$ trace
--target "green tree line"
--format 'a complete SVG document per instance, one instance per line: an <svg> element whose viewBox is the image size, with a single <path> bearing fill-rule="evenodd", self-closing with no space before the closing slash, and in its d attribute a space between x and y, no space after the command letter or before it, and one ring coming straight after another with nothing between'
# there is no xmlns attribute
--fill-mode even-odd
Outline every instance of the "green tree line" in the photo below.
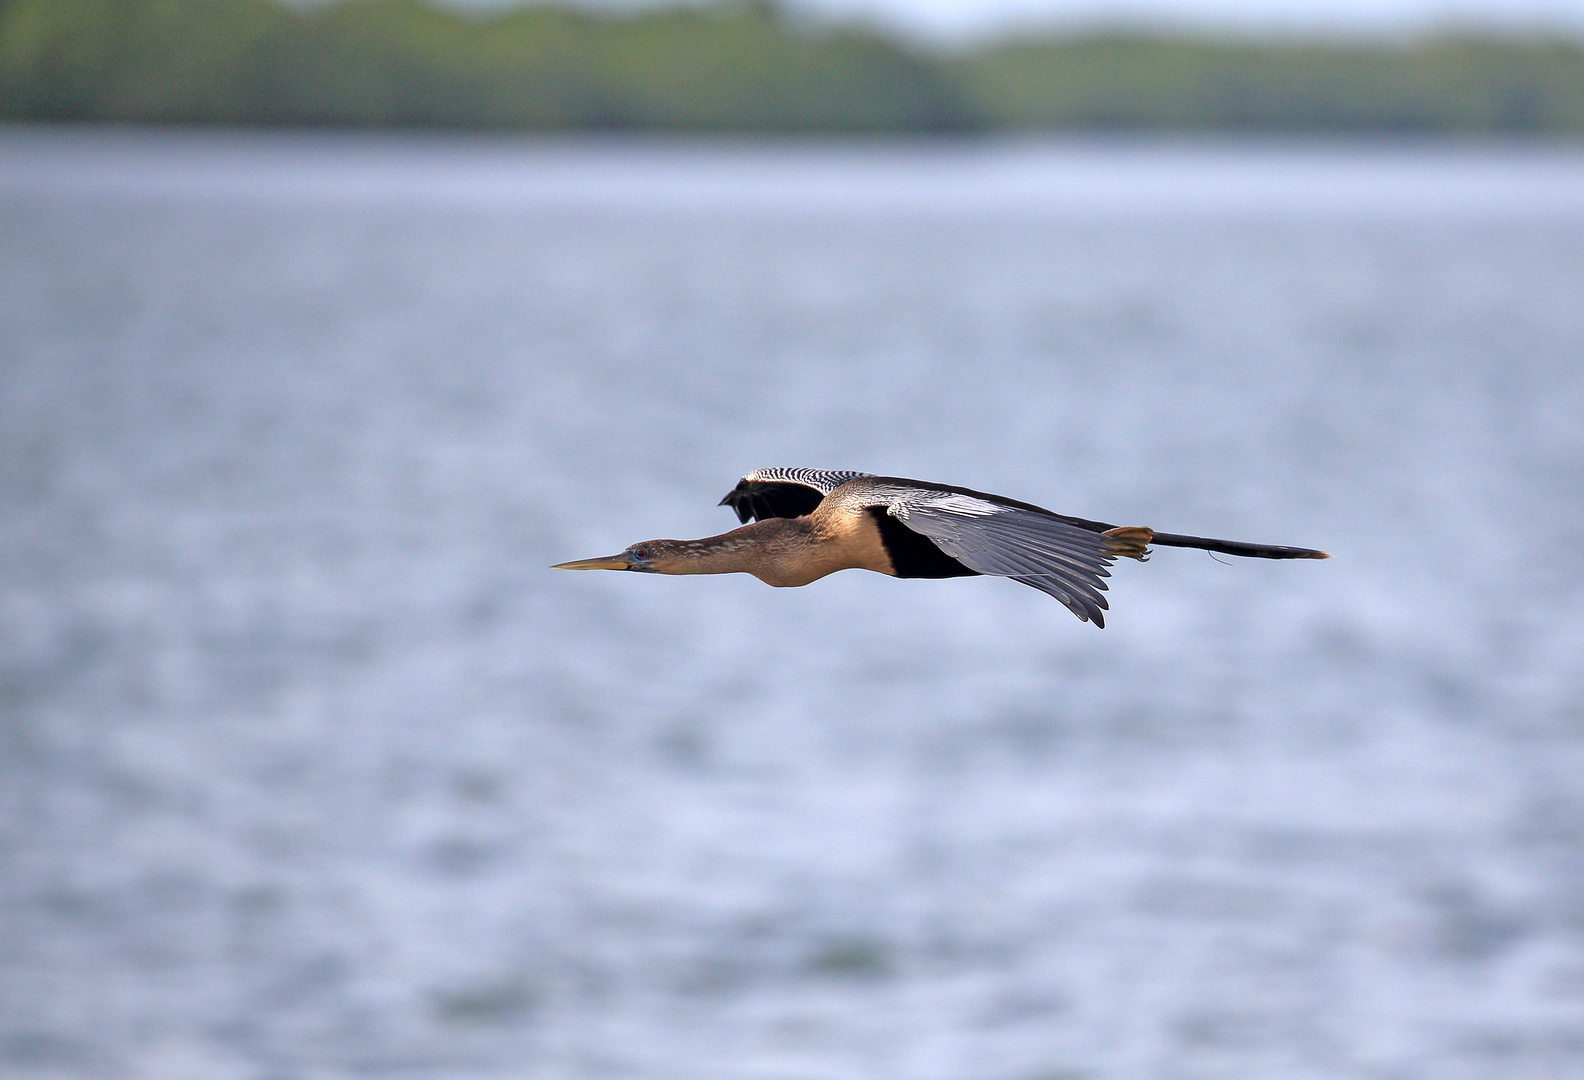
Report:
<svg viewBox="0 0 1584 1080"><path fill-rule="evenodd" d="M275 0L0 0L0 117L31 120L505 128L790 131L966 131L990 129L1246 129L1584 133L1584 44L1565 38L1509 39L1445 35L1402 44L1313 41L1230 42L1169 35L1103 34L1009 40L947 55L922 54L864 27L800 25L766 1L654 10L612 18L542 4L475 16L415 0L352 0L300 7Z"/></svg>

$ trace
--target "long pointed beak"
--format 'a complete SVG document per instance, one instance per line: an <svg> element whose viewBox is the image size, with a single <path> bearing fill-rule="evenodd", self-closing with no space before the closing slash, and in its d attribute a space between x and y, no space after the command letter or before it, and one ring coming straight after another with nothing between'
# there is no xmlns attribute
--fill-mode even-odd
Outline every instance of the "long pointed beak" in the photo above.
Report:
<svg viewBox="0 0 1584 1080"><path fill-rule="evenodd" d="M616 570L626 570L631 568L631 564L625 552L620 554L606 557L579 560L555 565L550 568L568 570L595 570L599 569Z"/></svg>

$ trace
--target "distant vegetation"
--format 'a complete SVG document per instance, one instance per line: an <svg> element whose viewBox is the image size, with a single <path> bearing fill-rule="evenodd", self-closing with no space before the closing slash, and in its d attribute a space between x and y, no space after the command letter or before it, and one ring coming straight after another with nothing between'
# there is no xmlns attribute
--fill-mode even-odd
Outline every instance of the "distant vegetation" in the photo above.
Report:
<svg viewBox="0 0 1584 1080"><path fill-rule="evenodd" d="M1233 43L1137 36L1011 43L954 59L949 65L971 108L1003 127L1351 130L1442 132L1519 132L1584 133L1584 48L1579 41L1441 37L1401 45L1317 42Z"/></svg>
<svg viewBox="0 0 1584 1080"><path fill-rule="evenodd" d="M1584 133L1584 44L1575 40L1438 37L1405 44L1304 41L1241 43L1139 33L1015 39L948 55L923 55L868 29L801 25L765 2L655 10L616 19L539 5L479 17L413 0L352 0L322 5L290 5L274 0L0 0L0 117L9 119L547 129L638 129L776 131L966 131L988 129L1169 129Z"/></svg>

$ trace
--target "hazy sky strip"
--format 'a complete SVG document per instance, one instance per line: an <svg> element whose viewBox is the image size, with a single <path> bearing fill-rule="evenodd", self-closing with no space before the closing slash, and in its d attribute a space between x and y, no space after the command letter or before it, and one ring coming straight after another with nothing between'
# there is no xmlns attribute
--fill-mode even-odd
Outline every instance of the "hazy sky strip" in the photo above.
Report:
<svg viewBox="0 0 1584 1080"><path fill-rule="evenodd" d="M1472 27L1511 31L1557 29L1584 34L1584 0L784 0L784 7L824 18L865 20L918 36L947 40L966 39L1019 29L1122 24L1253 33L1399 34L1445 27ZM615 11L665 5L679 0L563 0L586 7ZM444 0L460 7L507 7L523 0Z"/></svg>

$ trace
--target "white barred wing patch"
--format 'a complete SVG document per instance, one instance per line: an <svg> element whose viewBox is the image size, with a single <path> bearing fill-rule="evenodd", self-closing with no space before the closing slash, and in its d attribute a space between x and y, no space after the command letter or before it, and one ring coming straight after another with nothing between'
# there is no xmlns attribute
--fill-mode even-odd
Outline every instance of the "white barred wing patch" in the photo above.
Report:
<svg viewBox="0 0 1584 1080"><path fill-rule="evenodd" d="M742 522L778 517L797 517L811 513L827 495L844 483L868 475L860 472L801 468L774 467L749 472L721 501L721 505L730 506Z"/></svg>
<svg viewBox="0 0 1584 1080"><path fill-rule="evenodd" d="M811 488L826 496L837 487L853 479L870 475L864 472L836 470L824 470L804 468L774 467L752 471L742 478L742 482L763 484L780 483L797 484Z"/></svg>

